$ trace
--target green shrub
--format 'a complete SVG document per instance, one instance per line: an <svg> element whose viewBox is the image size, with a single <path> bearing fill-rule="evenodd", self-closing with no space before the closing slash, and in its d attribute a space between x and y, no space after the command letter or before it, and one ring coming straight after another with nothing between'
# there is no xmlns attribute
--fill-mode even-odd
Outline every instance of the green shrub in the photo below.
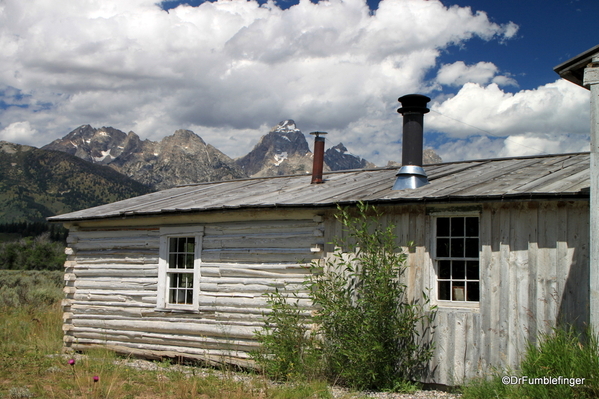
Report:
<svg viewBox="0 0 599 399"><path fill-rule="evenodd" d="M311 273L305 282L316 311L313 320L318 329L309 334L299 306L277 292L268 296L272 311L267 314L265 328L256 335L262 346L261 355L255 358L269 374L277 376L298 373L307 378L323 373L332 381L360 389L369 388L390 390L409 387L407 382L425 374L433 350L430 331L436 312L423 292L423 301L408 301L405 284L400 280L406 269L406 256L397 245L393 226L382 227L378 220L378 215L372 206L360 203L357 208L358 216L352 216L348 210L340 208L336 217L348 233L349 241L335 243L349 249L346 254L338 250L324 268L314 264Z"/></svg>
<svg viewBox="0 0 599 399"><path fill-rule="evenodd" d="M63 291L64 283L63 271L26 271L0 270L0 308L12 307L29 306L38 307L55 303L64 297Z"/></svg>
<svg viewBox="0 0 599 399"><path fill-rule="evenodd" d="M319 378L322 374L320 369L321 359L317 344L307 325L308 320L305 314L306 310L299 307L299 301L296 296L294 302L277 290L275 292L266 294L270 312L266 316L265 324L262 330L255 333L262 346L258 350L251 353L253 358L262 368L266 375L277 380L295 380L302 379L313 380Z"/></svg>
<svg viewBox="0 0 599 399"><path fill-rule="evenodd" d="M555 328L551 334L542 334L539 339L539 345L530 342L520 364L520 369L515 372L510 371L496 372L488 379L476 379L468 383L464 388L463 398L535 398L599 398L599 343L596 335L590 332L579 334L571 327L564 328ZM543 383L548 378L561 378L568 378L568 383ZM504 384L501 379L506 376L514 377L512 383L519 378L523 378L516 384ZM584 378L583 384L575 384L575 378Z"/></svg>
<svg viewBox="0 0 599 399"><path fill-rule="evenodd" d="M64 253L65 247L64 243L51 241L48 233L44 233L34 239L29 237L16 241L8 242L0 244L0 269L15 270L63 270L66 257Z"/></svg>

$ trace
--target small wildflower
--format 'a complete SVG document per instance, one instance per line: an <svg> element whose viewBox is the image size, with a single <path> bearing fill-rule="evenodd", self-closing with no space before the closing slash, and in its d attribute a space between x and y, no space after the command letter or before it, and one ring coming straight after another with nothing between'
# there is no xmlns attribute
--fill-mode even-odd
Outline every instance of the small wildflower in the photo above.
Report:
<svg viewBox="0 0 599 399"><path fill-rule="evenodd" d="M93 376L93 379L94 383L98 382L99 380L99 376Z"/></svg>
<svg viewBox="0 0 599 399"><path fill-rule="evenodd" d="M69 365L74 366L76 361L74 360L76 359L69 359L68 362Z"/></svg>

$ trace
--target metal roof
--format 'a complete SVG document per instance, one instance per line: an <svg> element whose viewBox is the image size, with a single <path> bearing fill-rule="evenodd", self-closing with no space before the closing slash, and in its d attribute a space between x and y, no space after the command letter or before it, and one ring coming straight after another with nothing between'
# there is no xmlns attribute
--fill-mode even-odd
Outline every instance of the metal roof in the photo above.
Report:
<svg viewBox="0 0 599 399"><path fill-rule="evenodd" d="M424 166L431 184L416 189L392 191L397 168L384 168L324 173L324 184L310 184L311 175L302 175L234 180L181 186L113 203L52 217L47 220L58 222L108 218L228 209L321 206L329 206L366 201L380 203L411 203L445 201L473 201L545 198L588 198L590 182L589 164L590 158L589 153L577 153L543 156L479 160L443 163Z"/></svg>

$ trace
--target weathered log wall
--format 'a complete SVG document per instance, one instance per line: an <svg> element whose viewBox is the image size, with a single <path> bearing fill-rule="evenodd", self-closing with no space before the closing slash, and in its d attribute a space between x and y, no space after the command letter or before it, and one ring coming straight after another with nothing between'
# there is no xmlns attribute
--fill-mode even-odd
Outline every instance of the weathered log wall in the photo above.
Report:
<svg viewBox="0 0 599 399"><path fill-rule="evenodd" d="M306 296L302 283L308 270L305 265L323 254L315 251L323 246L323 227L319 217L302 220L229 222L205 224L200 267L200 298L198 312L157 310L158 259L160 231L158 226L126 229L90 228L71 229L68 241L69 247L65 274L67 299L64 300L65 344L78 350L97 344L144 354L179 354L216 362L223 361L244 364L248 358L248 352L256 347L253 331L261 325L262 313L267 310L264 293L285 287L296 290L300 298Z"/></svg>

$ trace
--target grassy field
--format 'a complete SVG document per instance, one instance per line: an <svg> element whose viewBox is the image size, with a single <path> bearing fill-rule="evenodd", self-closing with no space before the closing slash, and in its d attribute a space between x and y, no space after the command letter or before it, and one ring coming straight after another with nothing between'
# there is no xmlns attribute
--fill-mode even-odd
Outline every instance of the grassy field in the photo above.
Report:
<svg viewBox="0 0 599 399"><path fill-rule="evenodd" d="M248 375L241 380L233 378L233 373L224 373L197 368L197 374L193 368L191 373L174 368L167 362L159 363L155 370L140 370L126 365L110 351L96 350L88 353L84 356L62 356L62 314L59 304L50 306L25 306L0 309L0 398L113 398L134 399L175 398L179 399L192 398L232 398L245 399L264 398L299 399L332 397L326 383L320 382L298 383L282 385L273 384L260 375ZM347 398L359 396L348 394Z"/></svg>

